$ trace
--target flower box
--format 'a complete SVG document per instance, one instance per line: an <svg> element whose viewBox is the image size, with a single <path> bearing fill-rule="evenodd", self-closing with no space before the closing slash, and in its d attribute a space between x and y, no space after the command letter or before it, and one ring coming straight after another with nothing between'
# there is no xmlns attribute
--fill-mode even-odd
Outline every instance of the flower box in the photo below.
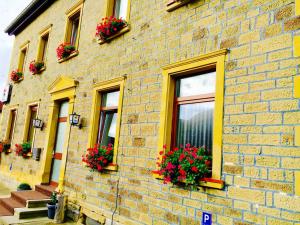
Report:
<svg viewBox="0 0 300 225"><path fill-rule="evenodd" d="M30 142L26 142L22 144L16 144L15 147L16 147L15 151L17 156L22 156L24 158L28 158L32 156L31 149L31 144Z"/></svg>
<svg viewBox="0 0 300 225"><path fill-rule="evenodd" d="M105 17L107 18L103 18L101 23L98 24L96 28L96 36L98 39L98 43L101 44L108 42L114 38L119 36L130 30L129 24L124 20L122 18L108 17L110 18Z"/></svg>
<svg viewBox="0 0 300 225"><path fill-rule="evenodd" d="M6 154L12 153L11 152L11 144L10 144L6 141L1 141L0 144L0 153L2 153L2 152Z"/></svg>
<svg viewBox="0 0 300 225"><path fill-rule="evenodd" d="M31 62L29 66L29 69L32 74L33 75L38 74L45 70L45 66L44 62L37 62L34 60L32 61Z"/></svg>
<svg viewBox="0 0 300 225"><path fill-rule="evenodd" d="M180 7L189 3L190 2L192 1L190 0L172 0L174 1L169 1L168 5L167 3L167 9L165 9L169 12L170 12Z"/></svg>
<svg viewBox="0 0 300 225"><path fill-rule="evenodd" d="M10 79L15 83L17 83L21 81L22 79L23 81L23 73L21 72L17 69L15 70L13 70L10 75Z"/></svg>
<svg viewBox="0 0 300 225"><path fill-rule="evenodd" d="M75 46L72 45L68 43L63 43L59 45L56 50L58 62L60 62L60 63L77 55L78 55L78 50L77 52Z"/></svg>

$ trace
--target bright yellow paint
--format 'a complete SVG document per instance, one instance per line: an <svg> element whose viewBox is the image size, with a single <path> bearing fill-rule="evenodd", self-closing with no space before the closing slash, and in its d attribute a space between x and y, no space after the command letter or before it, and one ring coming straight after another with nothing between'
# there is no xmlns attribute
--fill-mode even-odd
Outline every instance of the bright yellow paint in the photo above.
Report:
<svg viewBox="0 0 300 225"><path fill-rule="evenodd" d="M37 107L37 117L39 112L39 107L40 101L35 101L27 104L27 109L25 119L23 133L23 142L26 142L27 140L30 124L31 120L30 122L31 116L31 107L36 105ZM34 128L33 140L31 144L33 145L35 137L35 133L36 131Z"/></svg>
<svg viewBox="0 0 300 225"><path fill-rule="evenodd" d="M300 171L295 171L295 195L300 196Z"/></svg>
<svg viewBox="0 0 300 225"><path fill-rule="evenodd" d="M96 144L98 131L98 127L99 123L98 123L100 116L100 112L99 108L101 105L101 93L104 92L119 88L120 92L119 97L118 110L117 121L116 134L114 148L113 164L117 164L117 156L119 140L120 128L122 109L123 100L124 88L125 77L121 77L110 80L98 83L94 85L93 92L93 97L91 117L90 126L89 136L87 148L91 148L92 147ZM111 170L115 170L118 168L115 166L110 166L105 169Z"/></svg>
<svg viewBox="0 0 300 225"><path fill-rule="evenodd" d="M19 54L18 65L18 70L22 72L23 72L24 68L23 68L25 60L26 60L27 52L28 52L29 44L31 42L27 41L25 43L20 46Z"/></svg>
<svg viewBox="0 0 300 225"><path fill-rule="evenodd" d="M180 0L182 1L177 1L172 4L168 6L167 5L167 9L165 9L169 12L170 12L184 5L188 4L191 0Z"/></svg>
<svg viewBox="0 0 300 225"><path fill-rule="evenodd" d="M9 138L9 134L11 129L13 129L13 132L15 127L17 121L18 113L18 106L11 106L9 109L9 115L6 128L5 136L5 140L8 140ZM16 110L16 117L13 125L11 127L12 117L12 111L15 110ZM11 143L12 143L14 136L14 131L12 135L10 142Z"/></svg>
<svg viewBox="0 0 300 225"><path fill-rule="evenodd" d="M300 76L296 76L294 79L294 97L296 98L300 98Z"/></svg>
<svg viewBox="0 0 300 225"><path fill-rule="evenodd" d="M47 35L48 35L48 39L50 39L50 32L52 28L52 24L49 25L39 32L39 41L37 53L36 60L37 62L41 62L42 61L42 57L45 43L44 42L43 37ZM47 51L46 49L45 51ZM48 46L47 47L48 49Z"/></svg>
<svg viewBox="0 0 300 225"><path fill-rule="evenodd" d="M42 165L41 174L41 183L49 183L51 169L52 157L55 141L56 129L59 110L60 106L60 102L63 100L68 100L69 106L68 110L68 114L73 113L76 89L78 82L70 78L64 76L60 76L49 86L48 91L51 95L52 104L49 107L48 128L46 138L45 151L41 165ZM65 174L65 168L66 164L69 141L70 132L71 128L68 117L64 144L63 155L61 162L61 166L60 170L58 190L63 191L64 178Z"/></svg>
<svg viewBox="0 0 300 225"><path fill-rule="evenodd" d="M296 146L300 146L300 126L296 126L295 129L295 144Z"/></svg>
<svg viewBox="0 0 300 225"><path fill-rule="evenodd" d="M170 148L171 138L172 121L173 109L173 103L175 88L175 76L183 76L189 72L194 71L200 71L209 68L216 68L216 76L217 82L216 82L215 105L214 117L213 152L212 178L219 180L221 177L222 146L223 118L224 90L224 75L225 57L227 53L227 50L221 50L190 59L168 65L163 68L163 81L161 105L161 110L159 134L158 148L158 152L162 150L165 143L168 149ZM207 183L205 186L215 186L215 184L211 185Z"/></svg>
<svg viewBox="0 0 300 225"><path fill-rule="evenodd" d="M69 43L70 41L72 28L71 17L75 15L76 13L80 12L80 14L78 30L75 47L76 50L78 50L79 45L79 41L81 26L83 10L84 0L80 0L75 4L72 7L66 11L67 18L65 32L64 38L64 42L65 42Z"/></svg>
<svg viewBox="0 0 300 225"><path fill-rule="evenodd" d="M295 13L298 17L300 14L300 0L295 0Z"/></svg>
<svg viewBox="0 0 300 225"><path fill-rule="evenodd" d="M295 36L294 39L294 56L296 57L300 57L300 36ZM299 6L300 8L300 5Z"/></svg>

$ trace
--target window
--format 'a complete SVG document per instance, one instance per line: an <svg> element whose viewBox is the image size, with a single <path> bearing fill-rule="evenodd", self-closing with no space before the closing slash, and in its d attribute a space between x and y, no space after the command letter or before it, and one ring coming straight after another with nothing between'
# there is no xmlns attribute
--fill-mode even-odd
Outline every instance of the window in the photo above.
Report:
<svg viewBox="0 0 300 225"><path fill-rule="evenodd" d="M26 58L28 47L29 41L28 41L20 47L19 59L18 66L18 70L23 73L24 71Z"/></svg>
<svg viewBox="0 0 300 225"><path fill-rule="evenodd" d="M216 76L216 72L209 72L207 73L199 74L188 77L184 77L176 79L175 89L176 95L175 99L173 119L174 123L173 126L174 130L172 135L173 141L172 145L177 146L184 145L188 143L195 147L205 146L211 153L212 145L213 121L215 88Z"/></svg>
<svg viewBox="0 0 300 225"><path fill-rule="evenodd" d="M28 142L32 143L34 138L34 133L33 120L37 118L38 105L36 104L32 104L28 106L26 118L25 123L23 138L23 142Z"/></svg>
<svg viewBox="0 0 300 225"><path fill-rule="evenodd" d="M6 137L5 139L9 142L7 143L11 144L13 137L14 131L16 120L17 114L17 110L15 109L11 109L10 112L8 121L8 125L6 133Z"/></svg>
<svg viewBox="0 0 300 225"><path fill-rule="evenodd" d="M93 91L93 100L91 120L91 124L88 143L88 147L92 147L96 144L107 145L112 143L114 150L113 163L105 169L112 170L116 170L117 168L116 161L117 163L117 153L118 149L120 128L122 109L122 104L124 88L124 84L125 78L121 77L122 78L116 78L112 80L101 82L95 85Z"/></svg>
<svg viewBox="0 0 300 225"><path fill-rule="evenodd" d="M78 49L79 38L81 22L81 17L83 8L83 4L84 0L80 0L70 9L66 12L67 16L67 23L65 35L64 42L69 43L74 46L75 46L75 49Z"/></svg>
<svg viewBox="0 0 300 225"><path fill-rule="evenodd" d="M169 0L167 4L167 11L169 12L174 10L184 5L188 4L191 0L179 0L181 1L175 0Z"/></svg>
<svg viewBox="0 0 300 225"><path fill-rule="evenodd" d="M116 127L117 119L118 107L119 95L119 91L115 91L111 92L103 93L101 97L102 99L102 103L100 109L100 116L98 129L98 133L97 142L98 144L108 146L106 145L110 144L114 146L116 134Z"/></svg>
<svg viewBox="0 0 300 225"><path fill-rule="evenodd" d="M52 24L50 24L50 25L43 29L39 34L39 44L37 56L37 62L46 62L46 56L48 45L50 32L52 27Z"/></svg>
<svg viewBox="0 0 300 225"><path fill-rule="evenodd" d="M128 21L129 20L130 8L130 0L108 0L107 10L106 17L113 16L117 18L121 18Z"/></svg>
<svg viewBox="0 0 300 225"><path fill-rule="evenodd" d="M218 182L221 178L222 141L223 123L224 80L224 68L225 56L228 50L220 50L215 52L180 62L168 65L163 68L163 88L159 135L159 142L158 151L162 151L164 144L169 149L176 146L189 143L198 147L205 145L207 149L211 151L212 157L212 170L211 181L201 182L201 185L217 188L223 188L223 182Z"/></svg>

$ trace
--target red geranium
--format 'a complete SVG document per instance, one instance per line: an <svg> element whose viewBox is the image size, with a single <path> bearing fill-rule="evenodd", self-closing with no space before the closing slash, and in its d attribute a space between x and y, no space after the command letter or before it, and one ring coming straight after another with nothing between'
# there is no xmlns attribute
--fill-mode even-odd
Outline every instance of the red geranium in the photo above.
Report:
<svg viewBox="0 0 300 225"><path fill-rule="evenodd" d="M156 163L159 167L160 165L160 169L153 172L160 175L164 177L164 183L170 183L177 184L181 182L187 183L185 184L194 187L195 189L200 179L208 175L209 173L209 167L211 163L211 157L208 152L204 147L197 148L193 147L189 144L187 144L186 147L175 148L171 151L166 152L164 155L162 150L159 155L163 155L161 161Z"/></svg>
<svg viewBox="0 0 300 225"><path fill-rule="evenodd" d="M122 29L127 26L128 26L128 24L124 19L120 18L116 18L112 16L111 17L107 18L109 17L102 18L102 22L97 25L96 30L96 36L100 39L104 41L109 37L117 33Z"/></svg>
<svg viewBox="0 0 300 225"><path fill-rule="evenodd" d="M21 72L17 69L15 70L13 70L10 75L10 79L15 82L17 82L23 78L23 73Z"/></svg>
<svg viewBox="0 0 300 225"><path fill-rule="evenodd" d="M15 150L17 156L23 156L21 157L26 158L28 157L30 152L31 152L31 144L30 142L26 142L22 144L15 144L16 149Z"/></svg>
<svg viewBox="0 0 300 225"><path fill-rule="evenodd" d="M107 166L112 162L113 156L113 147L110 143L108 146L103 146L97 145L96 144L94 148L90 148L88 149L86 154L84 155L82 155L82 160L86 165L88 167L93 171L95 171L102 172L106 166Z"/></svg>
<svg viewBox="0 0 300 225"><path fill-rule="evenodd" d="M44 62L37 62L35 60L31 61L31 62L29 66L29 69L30 71L33 75L38 73L44 66Z"/></svg>
<svg viewBox="0 0 300 225"><path fill-rule="evenodd" d="M72 53L75 51L75 46L74 46L69 43L63 43L59 45L56 50L57 56L57 57L59 60L65 58L67 58Z"/></svg>

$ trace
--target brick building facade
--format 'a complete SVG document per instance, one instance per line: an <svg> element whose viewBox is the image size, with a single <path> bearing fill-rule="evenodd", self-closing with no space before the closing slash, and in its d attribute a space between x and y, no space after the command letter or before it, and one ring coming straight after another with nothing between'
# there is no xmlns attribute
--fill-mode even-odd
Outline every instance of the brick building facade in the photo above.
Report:
<svg viewBox="0 0 300 225"><path fill-rule="evenodd" d="M68 196L68 203L74 207L80 206L83 213L96 220L109 222L112 217L121 224L200 224L203 211L212 213L214 224L233 224L237 225L260 224L300 224L300 81L299 77L300 35L300 0L230 0L226 1L214 0L205 1L129 0L124 16L130 25L118 36L104 43L99 42L95 36L95 28L102 18L110 15L114 0L49 1L36 0L8 27L7 32L16 36L12 53L11 70L24 66L24 80L14 83L10 102L4 105L1 116L0 133L2 140L10 138L12 149L16 143L22 143L28 137L31 106L37 107L37 117L45 122L44 129L33 129L32 148L42 148L40 161L19 157L14 154L1 154L0 180L12 186L20 182L27 182L32 185L50 182L52 156L59 108L62 101L69 102L65 117L74 112L81 115L83 128L79 129L67 123L58 184ZM216 71L215 115L214 113L212 178L224 181L225 187L212 183L201 183L196 192L165 184L151 173L156 169L156 161L163 144L171 145L172 109L168 102L173 102L171 91L173 75L180 77L187 74L203 73L209 70ZM98 94L116 88L120 91L115 149L114 164L103 173L91 172L82 163L81 155L95 143L99 105ZM55 49L61 43L68 40L68 29L75 24L74 15L78 16L76 52L65 60L57 60ZM44 55L44 71L32 76L28 68L31 59L39 59L44 34L48 34ZM12 111L15 117L12 124Z"/></svg>

